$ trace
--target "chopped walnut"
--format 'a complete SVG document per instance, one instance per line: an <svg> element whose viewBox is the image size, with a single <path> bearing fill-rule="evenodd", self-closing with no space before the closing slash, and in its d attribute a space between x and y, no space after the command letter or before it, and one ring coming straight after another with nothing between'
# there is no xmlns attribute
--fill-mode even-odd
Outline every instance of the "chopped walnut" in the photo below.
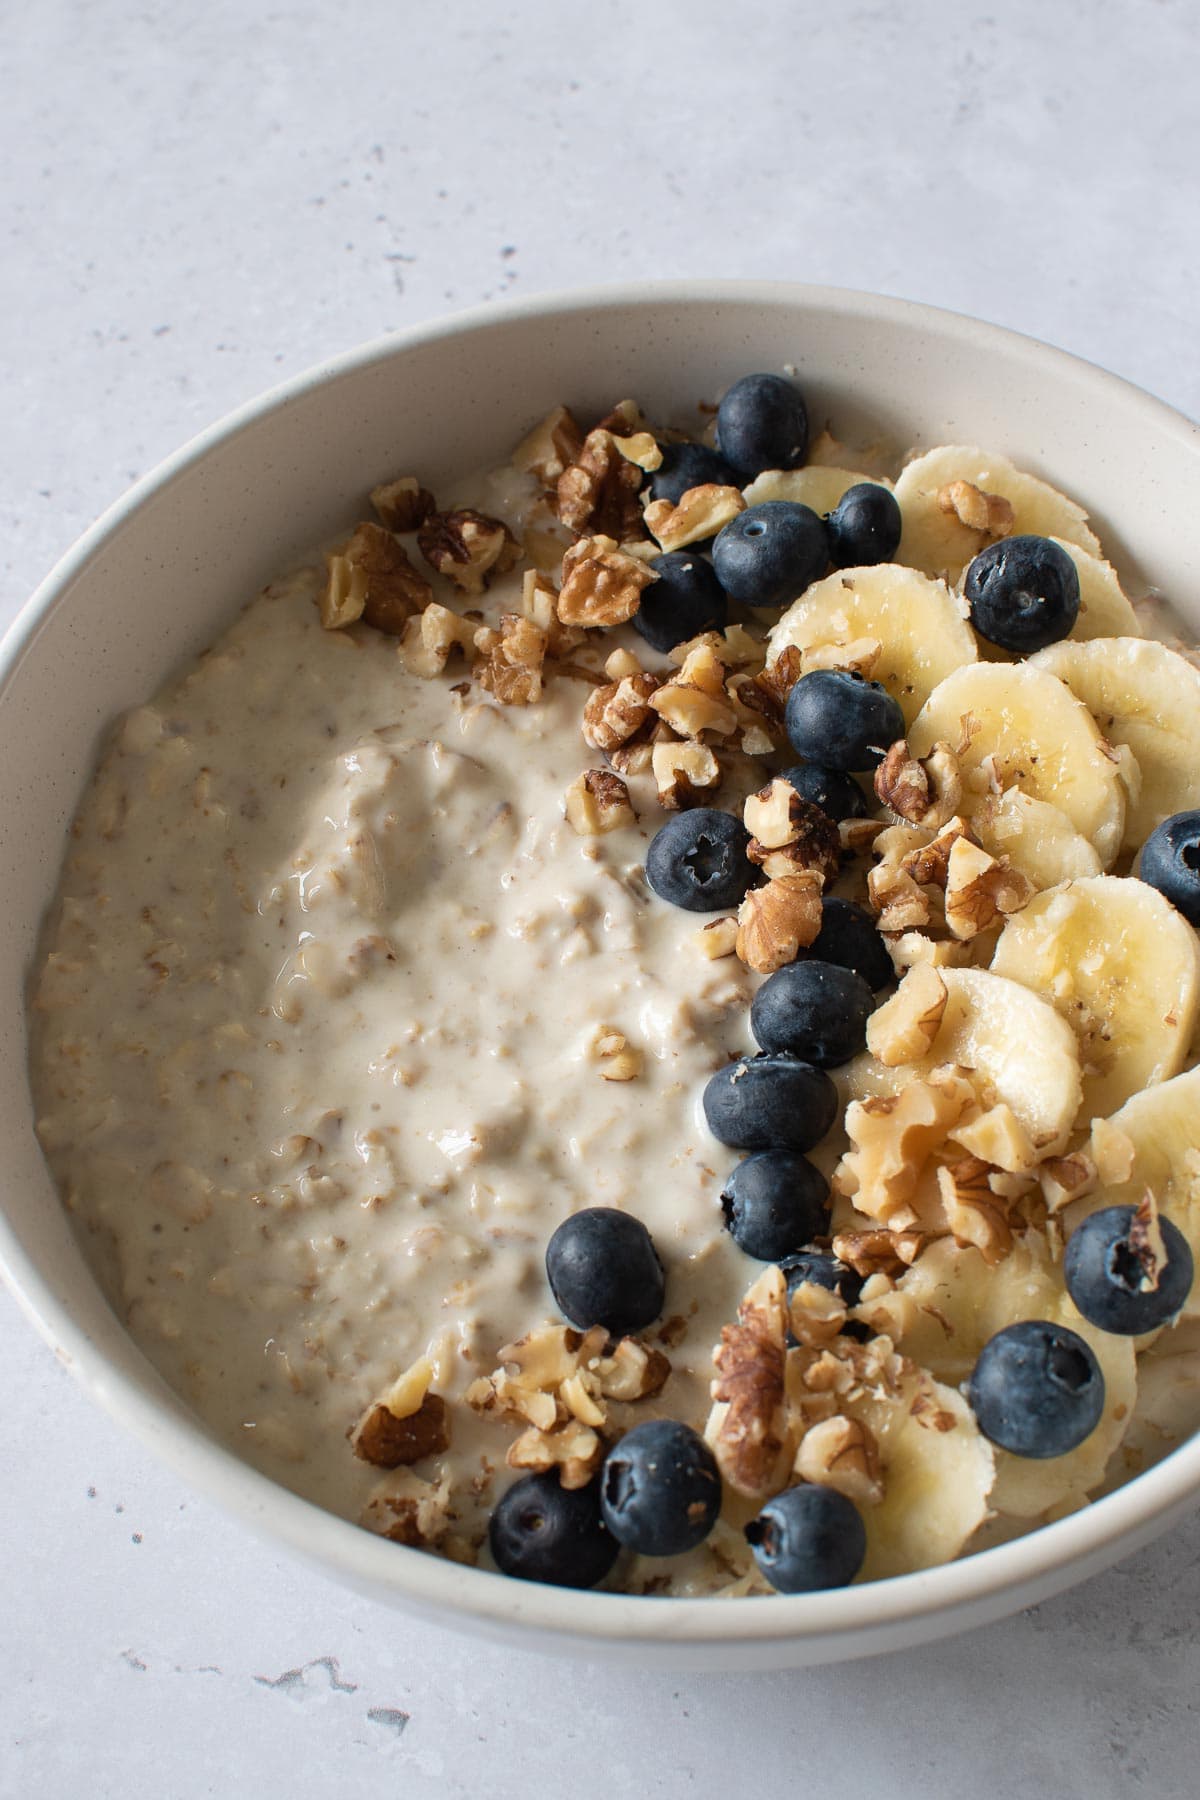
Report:
<svg viewBox="0 0 1200 1800"><path fill-rule="evenodd" d="M514 450L510 460L516 469L533 474L545 489L555 487L563 471L578 458L583 446L583 433L568 408L561 405L556 407L530 431Z"/></svg>
<svg viewBox="0 0 1200 1800"><path fill-rule="evenodd" d="M603 834L635 823L636 819L625 782L621 777L605 770L590 769L581 773L565 792L565 811L567 819L576 833L582 836Z"/></svg>
<svg viewBox="0 0 1200 1800"><path fill-rule="evenodd" d="M613 445L621 457L648 473L652 473L661 467L663 459L661 447L649 431L639 431L627 436L612 434Z"/></svg>
<svg viewBox="0 0 1200 1800"><path fill-rule="evenodd" d="M563 559L563 580L557 602L558 617L564 624L600 627L623 623L637 611L643 590L658 578L647 565L619 550L613 538L603 535L582 538L567 551Z"/></svg>
<svg viewBox="0 0 1200 1800"><path fill-rule="evenodd" d="M775 778L769 785L746 799L743 819L752 838L748 850L750 860L762 866L770 879L810 870L818 873L826 883L835 879L839 871L841 843L837 825L822 809L801 798L786 780Z"/></svg>
<svg viewBox="0 0 1200 1800"><path fill-rule="evenodd" d="M815 941L822 923L821 895L823 879L816 871L804 870L773 878L764 887L749 890L739 909L736 951L741 961L758 973L768 974L795 960L798 951Z"/></svg>
<svg viewBox="0 0 1200 1800"><path fill-rule="evenodd" d="M832 1254L864 1278L880 1274L895 1276L915 1262L929 1240L924 1232L908 1228L898 1229L847 1230L835 1234L831 1242Z"/></svg>
<svg viewBox="0 0 1200 1800"><path fill-rule="evenodd" d="M582 722L583 735L588 745L606 752L612 751L631 740L651 718L650 698L658 685L658 677L646 671L639 671L593 689L585 703Z"/></svg>
<svg viewBox="0 0 1200 1800"><path fill-rule="evenodd" d="M398 635L412 616L428 604L433 594L429 583L416 571L402 545L383 527L368 521L359 524L350 540L328 558L328 582L319 599L321 622L328 629L338 629L360 618L376 629Z"/></svg>
<svg viewBox="0 0 1200 1800"><path fill-rule="evenodd" d="M676 678L658 687L650 700L651 707L682 737L696 739L706 730L724 738L733 733L737 725L736 714L722 690L720 697L714 696L701 687Z"/></svg>
<svg viewBox="0 0 1200 1800"><path fill-rule="evenodd" d="M720 786L722 768L710 747L697 743L665 739L652 746L651 762L660 804L667 810L685 810L702 802L705 791Z"/></svg>
<svg viewBox="0 0 1200 1800"><path fill-rule="evenodd" d="M884 1493L877 1446L868 1428L856 1420L835 1416L810 1426L800 1441L793 1470L800 1478L834 1488L860 1506L878 1504Z"/></svg>
<svg viewBox="0 0 1200 1800"><path fill-rule="evenodd" d="M1076 1199L1094 1191L1098 1177L1095 1163L1084 1152L1076 1152L1063 1157L1051 1158L1042 1162L1037 1170L1046 1207L1053 1214L1059 1212Z"/></svg>
<svg viewBox="0 0 1200 1800"><path fill-rule="evenodd" d="M936 968L928 963L913 968L904 978L894 995L875 1010L867 1022L867 1048L886 1067L896 1067L920 1060L932 1051L947 1004L949 990Z"/></svg>
<svg viewBox="0 0 1200 1800"><path fill-rule="evenodd" d="M561 1487L570 1490L586 1486L604 1459L605 1443L593 1428L573 1418L561 1428L546 1433L531 1426L510 1445L506 1458L508 1465L516 1469L541 1473L558 1468Z"/></svg>
<svg viewBox="0 0 1200 1800"><path fill-rule="evenodd" d="M937 505L942 512L955 515L964 526L996 539L1010 535L1015 523L1015 514L1011 503L1001 495L986 492L965 479L958 479L943 486L937 493Z"/></svg>
<svg viewBox="0 0 1200 1800"><path fill-rule="evenodd" d="M885 935L884 940L898 977L902 977L917 966L931 966L935 968L968 966L971 956L970 946L953 940L936 940L917 930L909 930Z"/></svg>
<svg viewBox="0 0 1200 1800"><path fill-rule="evenodd" d="M1005 1102L999 1102L973 1115L969 1115L957 1124L949 1135L954 1141L973 1156L1000 1170L1015 1174L1033 1169L1038 1161L1038 1150L1028 1132Z"/></svg>
<svg viewBox="0 0 1200 1800"><path fill-rule="evenodd" d="M604 669L608 682L618 684L625 679L645 673L637 657L628 648L620 647L609 653L605 660Z"/></svg>
<svg viewBox="0 0 1200 1800"><path fill-rule="evenodd" d="M989 1165L977 1157L972 1156L937 1169L937 1179L949 1228L957 1243L977 1247L990 1267L994 1266L1012 1251L1014 1241L1005 1206L989 1184Z"/></svg>
<svg viewBox="0 0 1200 1800"><path fill-rule="evenodd" d="M645 511L645 524L666 553L712 537L746 508L746 502L738 488L714 483L706 483L686 490L676 505L667 499L652 501Z"/></svg>
<svg viewBox="0 0 1200 1800"><path fill-rule="evenodd" d="M930 897L903 866L905 845L901 834L889 828L880 835L874 846L881 860L867 872L868 897L877 914L880 932L893 934L917 931L932 924L934 915Z"/></svg>
<svg viewBox="0 0 1200 1800"><path fill-rule="evenodd" d="M714 960L733 955L736 949L737 921L733 916L725 916L709 922L692 936L692 941L706 959Z"/></svg>
<svg viewBox="0 0 1200 1800"><path fill-rule="evenodd" d="M583 631L561 624L557 612L558 588L548 575L539 569L528 569L523 572L522 583L521 614L545 633L547 657L559 657L576 648L583 639Z"/></svg>
<svg viewBox="0 0 1200 1800"><path fill-rule="evenodd" d="M865 637L845 643L825 643L814 645L802 650L802 674L821 670L849 671L870 678L882 655L882 645L878 639Z"/></svg>
<svg viewBox="0 0 1200 1800"><path fill-rule="evenodd" d="M609 1354L596 1358L592 1366L602 1397L624 1403L631 1403L657 1394L663 1387L671 1372L670 1362L664 1353L634 1338L625 1337L618 1342Z"/></svg>
<svg viewBox="0 0 1200 1800"><path fill-rule="evenodd" d="M941 742L935 744L927 758L919 760L911 755L906 740L902 739L891 745L875 773L874 786L878 799L898 816L920 827L937 830L955 814L962 798L962 784L956 757L948 745Z"/></svg>
<svg viewBox="0 0 1200 1800"><path fill-rule="evenodd" d="M583 1335L566 1326L551 1325L542 1327L499 1349L498 1367L490 1376L472 1383L466 1393L467 1403L477 1411L524 1419L541 1431L549 1432L566 1419L569 1409L559 1397L560 1388L606 1351L607 1333L603 1327L595 1327Z"/></svg>
<svg viewBox="0 0 1200 1800"><path fill-rule="evenodd" d="M351 1436L351 1444L357 1456L380 1467L391 1468L411 1464L427 1456L441 1453L449 1447L445 1400L429 1391L434 1369L428 1360L421 1358L367 1409Z"/></svg>
<svg viewBox="0 0 1200 1800"><path fill-rule="evenodd" d="M753 677L754 685L761 697L763 714L772 722L782 722L788 696L802 672L802 654L797 646L789 644L781 651L779 656ZM751 703L748 690L744 696L747 703Z"/></svg>
<svg viewBox="0 0 1200 1800"><path fill-rule="evenodd" d="M556 509L560 521L577 534L611 536L616 540L641 537L644 529L638 495L643 479L643 469L620 454L611 431L601 426L589 432L574 460L558 476L556 486Z"/></svg>
<svg viewBox="0 0 1200 1800"><path fill-rule="evenodd" d="M468 597L479 597L486 589L495 575L504 574L514 566L520 555L520 546L504 523L468 507L431 515L418 530L418 546L431 567L450 580Z"/></svg>
<svg viewBox="0 0 1200 1800"><path fill-rule="evenodd" d="M456 649L462 651L469 660L475 655L476 624L433 601L406 625L399 646L400 657L409 673L428 679L442 673L452 652Z"/></svg>
<svg viewBox="0 0 1200 1800"><path fill-rule="evenodd" d="M417 1548L435 1548L444 1538L454 1515L450 1507L450 1478L444 1474L434 1483L423 1481L409 1469L402 1469L377 1485L370 1494L360 1517L361 1524L372 1531L399 1544Z"/></svg>
<svg viewBox="0 0 1200 1800"><path fill-rule="evenodd" d="M931 841L918 843L901 855L899 867L921 886L933 886L945 889L948 875L950 855L955 843L963 837L973 844L977 842L969 825L962 817L955 816L948 821Z"/></svg>
<svg viewBox="0 0 1200 1800"><path fill-rule="evenodd" d="M834 1171L834 1190L852 1199L857 1210L900 1231L923 1222L913 1203L927 1161L977 1101L973 1087L961 1070L945 1066L933 1069L926 1078L910 1080L898 1093L851 1102L845 1113L845 1127L851 1146Z"/></svg>
<svg viewBox="0 0 1200 1800"><path fill-rule="evenodd" d="M482 656L474 671L482 687L493 693L502 704L526 705L535 702L541 695L543 684L543 665L548 649L548 634L530 619L520 614L505 613L500 616L498 634L492 633L496 640L487 644L485 661ZM483 649L476 635L476 646Z"/></svg>
<svg viewBox="0 0 1200 1800"><path fill-rule="evenodd" d="M1000 920L1022 909L1036 892L1031 882L1020 872L1009 867L1006 858L997 860L962 835L951 846L948 860L945 895L945 921L952 935L961 941L968 941Z"/></svg>
<svg viewBox="0 0 1200 1800"><path fill-rule="evenodd" d="M598 1028L592 1043L592 1054L600 1064L599 1073L604 1080L623 1082L635 1079L641 1074L643 1063L642 1052L629 1044L625 1036L614 1027L603 1025Z"/></svg>
<svg viewBox="0 0 1200 1800"><path fill-rule="evenodd" d="M408 533L415 531L435 511L434 495L420 486L416 477L404 476L376 487L370 491L370 500L383 525L391 532Z"/></svg>
<svg viewBox="0 0 1200 1800"><path fill-rule="evenodd" d="M836 822L841 850L844 855L851 856L872 849L881 832L887 829L885 822L870 818L850 818Z"/></svg>
<svg viewBox="0 0 1200 1800"><path fill-rule="evenodd" d="M1092 1125L1089 1153L1096 1166L1099 1186L1107 1188L1120 1186L1131 1179L1136 1158L1136 1147L1132 1139L1120 1127L1105 1119L1095 1119Z"/></svg>
<svg viewBox="0 0 1200 1800"><path fill-rule="evenodd" d="M777 1484L779 1459L785 1443L784 1378L788 1315L785 1280L778 1267L767 1267L745 1296L739 1308L737 1324L724 1327L713 1359L717 1371L711 1394L718 1405L710 1421L707 1435L724 1479L737 1492L755 1498L769 1494Z"/></svg>

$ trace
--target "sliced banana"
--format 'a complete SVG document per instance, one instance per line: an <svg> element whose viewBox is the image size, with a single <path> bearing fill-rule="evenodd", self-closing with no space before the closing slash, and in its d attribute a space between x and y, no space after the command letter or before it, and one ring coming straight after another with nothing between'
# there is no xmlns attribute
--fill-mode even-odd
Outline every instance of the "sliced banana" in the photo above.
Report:
<svg viewBox="0 0 1200 1800"><path fill-rule="evenodd" d="M915 1366L902 1376L896 1395L865 1386L842 1404L845 1413L867 1427L876 1441L884 1478L884 1495L879 1504L863 1508L868 1543L861 1580L879 1579L952 1561L985 1518L995 1470L995 1455L961 1395Z"/></svg>
<svg viewBox="0 0 1200 1800"><path fill-rule="evenodd" d="M998 495L1009 502L1014 514L1011 533L1053 536L1097 556L1101 548L1082 507L1047 483L1016 468L1007 458L969 446L942 446L919 456L903 469L894 491L902 512L903 532L896 559L955 584L966 566L994 538L989 532L965 525L953 510L944 510L938 498L956 482L964 482L986 494Z"/></svg>
<svg viewBox="0 0 1200 1800"><path fill-rule="evenodd" d="M1138 848L1162 820L1177 812L1200 806L1200 669L1162 643L1133 635L1085 642L1062 641L1036 653L1028 662L1058 676L1091 712L1106 740L1131 749L1141 775L1136 795L1128 799L1123 848Z"/></svg>
<svg viewBox="0 0 1200 1800"><path fill-rule="evenodd" d="M996 1480L989 1502L995 1511L1019 1518L1037 1518L1052 1509L1080 1503L1099 1482L1131 1419L1138 1385L1133 1342L1096 1330L1079 1315L1063 1286L1061 1273L1042 1234L1032 1231L1017 1239L1011 1254L991 1268L975 1247L958 1247L951 1238L935 1240L900 1279L892 1293L858 1309L871 1325L891 1336L903 1353L929 1369L942 1382L955 1385L968 1379L983 1345L1002 1328L1021 1319L1039 1318L1067 1326L1086 1339L1098 1358L1105 1381L1105 1405L1100 1424L1084 1443L1067 1455L1042 1461L996 1452Z"/></svg>
<svg viewBox="0 0 1200 1800"><path fill-rule="evenodd" d="M1057 886L1066 881L1100 874L1100 859L1093 845L1081 835L1060 809L1015 787L988 799L974 815L972 824L985 849L997 857L1006 856L1010 865L1028 877L1039 890Z"/></svg>
<svg viewBox="0 0 1200 1800"><path fill-rule="evenodd" d="M1108 1115L1139 1090L1176 1074L1185 1060L1200 1004L1200 954L1194 932L1160 893L1137 879L1101 875L1070 882L1037 896L1005 924L992 959L991 970L1045 998L1074 1029L1079 1040L1085 1120Z"/></svg>
<svg viewBox="0 0 1200 1800"><path fill-rule="evenodd" d="M1103 637L1141 637L1143 633L1136 611L1122 589L1115 569L1101 557L1072 542L1056 537L1053 541L1073 559L1079 577L1080 589L1080 611L1069 637L1073 641L1091 640Z"/></svg>
<svg viewBox="0 0 1200 1800"><path fill-rule="evenodd" d="M810 587L779 619L769 635L768 661L774 661L788 644L806 651L816 646L872 639L881 645L880 657L870 674L896 698L909 725L944 678L964 663L975 663L977 652L974 636L962 616L959 602L944 583L893 563L838 571Z"/></svg>
<svg viewBox="0 0 1200 1800"><path fill-rule="evenodd" d="M760 474L742 491L748 507L771 501L788 501L803 504L823 516L834 510L848 489L863 482L891 488L893 483L881 478L839 467L810 464L797 470L768 470Z"/></svg>
<svg viewBox="0 0 1200 1800"><path fill-rule="evenodd" d="M1161 1209L1187 1237L1200 1270L1200 1068L1194 1068L1133 1095L1111 1118L1094 1123L1090 1152L1101 1168L1102 1186L1075 1204L1066 1215L1071 1227L1089 1213L1106 1206L1136 1204L1150 1187ZM1197 1280L1183 1309L1183 1316L1200 1319L1200 1284ZM1120 1155L1115 1159L1119 1166L1112 1168L1114 1139Z"/></svg>
<svg viewBox="0 0 1200 1800"><path fill-rule="evenodd" d="M1040 1153L1051 1156L1066 1146L1081 1100L1081 1073L1075 1034L1052 1006L1021 984L984 969L946 967L938 971L947 989L946 1007L927 1056L898 1068L888 1068L866 1053L839 1071L839 1089L854 1100L892 1094L912 1080L926 1078L934 1068L950 1064L981 1078L990 1091L987 1099L1007 1104Z"/></svg>
<svg viewBox="0 0 1200 1800"><path fill-rule="evenodd" d="M1121 767L1129 752L1114 756L1087 708L1049 670L1028 664L975 663L956 669L936 687L908 732L910 748L917 758L925 757L941 739L954 746L965 781L964 808L971 816L984 805L989 795L1014 787L1059 809L1079 833L1093 844L1105 869L1116 859L1123 838L1127 789Z"/></svg>

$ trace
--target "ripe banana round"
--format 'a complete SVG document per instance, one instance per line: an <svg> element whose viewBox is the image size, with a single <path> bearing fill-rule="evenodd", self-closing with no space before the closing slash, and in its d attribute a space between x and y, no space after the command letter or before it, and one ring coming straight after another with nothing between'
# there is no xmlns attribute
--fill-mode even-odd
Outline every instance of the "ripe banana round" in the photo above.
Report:
<svg viewBox="0 0 1200 1800"><path fill-rule="evenodd" d="M1053 536L1097 556L1101 546L1088 525L1084 509L1044 481L1017 469L1007 458L968 446L941 446L916 458L905 467L896 483L895 496L902 510L903 532L896 559L955 584L972 558L998 535L1025 534ZM1009 502L1013 516L1009 532L991 532L966 524L950 506L954 484L960 482Z"/></svg>
<svg viewBox="0 0 1200 1800"><path fill-rule="evenodd" d="M849 487L866 482L890 488L894 485L885 479L834 466L809 464L797 470L767 470L758 476L742 491L748 507L771 501L788 501L804 504L823 517L834 510Z"/></svg>
<svg viewBox="0 0 1200 1800"><path fill-rule="evenodd" d="M984 848L997 857L1006 856L1011 866L1028 877L1037 889L1046 889L1068 881L1101 873L1100 859L1093 845L1078 833L1062 810L1013 787L997 796L990 796L973 816L972 824Z"/></svg>
<svg viewBox="0 0 1200 1800"><path fill-rule="evenodd" d="M1055 542L1070 556L1075 564L1080 584L1080 611L1067 641L1091 640L1103 637L1141 637L1143 633L1137 614L1122 589L1115 569L1100 556L1062 538L1054 538Z"/></svg>
<svg viewBox="0 0 1200 1800"><path fill-rule="evenodd" d="M977 654L974 636L963 618L958 600L942 582L933 582L919 572L892 563L837 571L812 586L782 614L769 635L768 662L774 661L789 644L805 652L820 646L875 640L880 646L879 660L870 670L871 678L882 683L898 702L908 725L943 678L963 663L974 663Z"/></svg>
<svg viewBox="0 0 1200 1800"><path fill-rule="evenodd" d="M964 780L963 810L971 816L985 804L989 795L1014 787L1059 809L1097 851L1102 867L1109 867L1120 850L1124 828L1127 787L1122 771L1131 754L1111 752L1087 708L1048 669L1028 663L985 663L968 664L953 671L936 687L908 732L910 749L917 758L928 756L935 742L946 740L956 751Z"/></svg>
<svg viewBox="0 0 1200 1800"><path fill-rule="evenodd" d="M1176 1074L1185 1060L1200 1004L1200 952L1194 932L1163 896L1137 879L1101 875L1070 882L1035 897L1003 926L991 963L992 973L1022 984L1051 1003L1077 1034L1083 1074L1084 1120L1107 1116L1139 1090Z"/></svg>
<svg viewBox="0 0 1200 1800"><path fill-rule="evenodd" d="M1043 668L1063 681L1092 714L1107 741L1130 747L1142 777L1136 792L1128 800L1123 848L1137 849L1161 821L1175 813L1200 807L1200 670L1165 644L1141 637L1124 636L1081 643L1067 640L1045 648L1029 659L1029 665Z"/></svg>

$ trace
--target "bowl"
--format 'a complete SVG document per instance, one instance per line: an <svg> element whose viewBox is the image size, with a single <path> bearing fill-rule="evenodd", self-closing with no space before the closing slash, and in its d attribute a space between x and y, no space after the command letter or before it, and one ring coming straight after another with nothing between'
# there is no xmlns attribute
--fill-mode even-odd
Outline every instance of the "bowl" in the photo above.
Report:
<svg viewBox="0 0 1200 1800"><path fill-rule="evenodd" d="M1200 627L1200 430L1166 406L1098 368L1003 329L897 300L802 286L703 282L625 287L481 309L371 343L297 377L208 430L140 482L91 529L38 590L0 647L0 850L7 932L0 949L0 1142L4 1148L0 1262L26 1313L90 1394L185 1479L264 1537L376 1600L524 1646L699 1668L781 1667L864 1655L916 1644L1001 1617L1082 1580L1137 1548L1193 1506L1200 1491L1200 1438L1078 1514L951 1565L823 1595L727 1600L654 1599L537 1587L396 1546L318 1509L251 1469L212 1436L153 1370L106 1303L73 1238L35 1141L26 1065L25 986L41 918L56 885L67 828L106 725L216 636L246 597L300 553L350 525L368 488L401 466L419 466L434 482L504 457L519 432L561 399L594 416L628 392L665 417L751 369L795 366L815 421L832 418L840 435L908 443L977 442L1007 454L1082 500L1123 574L1165 592Z"/></svg>

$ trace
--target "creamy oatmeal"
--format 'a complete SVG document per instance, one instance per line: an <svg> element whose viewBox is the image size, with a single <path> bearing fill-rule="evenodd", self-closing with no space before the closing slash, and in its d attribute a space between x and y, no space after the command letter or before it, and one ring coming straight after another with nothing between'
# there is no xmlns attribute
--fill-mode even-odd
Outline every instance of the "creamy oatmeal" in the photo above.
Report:
<svg viewBox="0 0 1200 1800"><path fill-rule="evenodd" d="M485 1564L488 1516L517 1469L560 1469L569 1485L589 1480L611 1439L641 1419L671 1417L708 1431L726 1485L724 1520L696 1552L621 1564L619 1584L656 1591L762 1590L740 1528L789 1480L831 1484L865 1515L868 1576L929 1564L1073 1507L1193 1426L1190 1326L1169 1327L1135 1364L1135 1343L1081 1323L1061 1284L1063 1228L1106 1197L1154 1200L1188 1229L1199 1145L1183 1098L1169 1143L1152 1101L1189 1074L1198 985L1195 933L1128 868L1157 819L1200 797L1121 697L1169 675L1189 706L1200 678L1179 654L1130 683L1086 650L1150 639L1075 504L981 452L941 450L908 464L894 487L905 525L896 563L825 575L780 617L734 607L734 623L667 657L631 628L660 548L688 548L766 500L830 510L860 475L828 438L808 466L644 504L656 442L629 406L581 444L567 414L552 415L508 469L464 484L458 511L405 476L375 493L378 518L333 556L273 583L199 661L119 724L78 813L32 993L34 1086L43 1148L96 1272L139 1345L218 1437L289 1488L350 1519ZM808 1284L790 1309L782 1278L736 1248L719 1203L737 1156L707 1131L700 1101L714 1070L754 1051L748 1007L757 986L809 944L831 891L870 903L902 984L871 1016L865 1050L835 1073L844 1117L811 1156L833 1184L832 1248L867 1284L851 1303ZM781 717L790 684L815 669L858 669L897 697L906 734L881 769L868 819L834 820L832 843L790 830L767 785L791 761ZM989 1336L1029 1316L1070 1323L1093 1345L1106 1382L1104 1419L1081 1448L1043 1463L992 1450L960 1391ZM621 1208L648 1227L668 1277L662 1319L622 1341L565 1331L545 1283L545 1243L561 1220L585 1207ZM1016 530L1060 539L1077 564L1084 604L1076 631L1028 664L983 660L954 585L978 550ZM662 903L645 884L645 853L664 820L699 802L743 813L764 879L738 908L707 916ZM1144 980L1121 945L1162 929L1176 934Z"/></svg>

